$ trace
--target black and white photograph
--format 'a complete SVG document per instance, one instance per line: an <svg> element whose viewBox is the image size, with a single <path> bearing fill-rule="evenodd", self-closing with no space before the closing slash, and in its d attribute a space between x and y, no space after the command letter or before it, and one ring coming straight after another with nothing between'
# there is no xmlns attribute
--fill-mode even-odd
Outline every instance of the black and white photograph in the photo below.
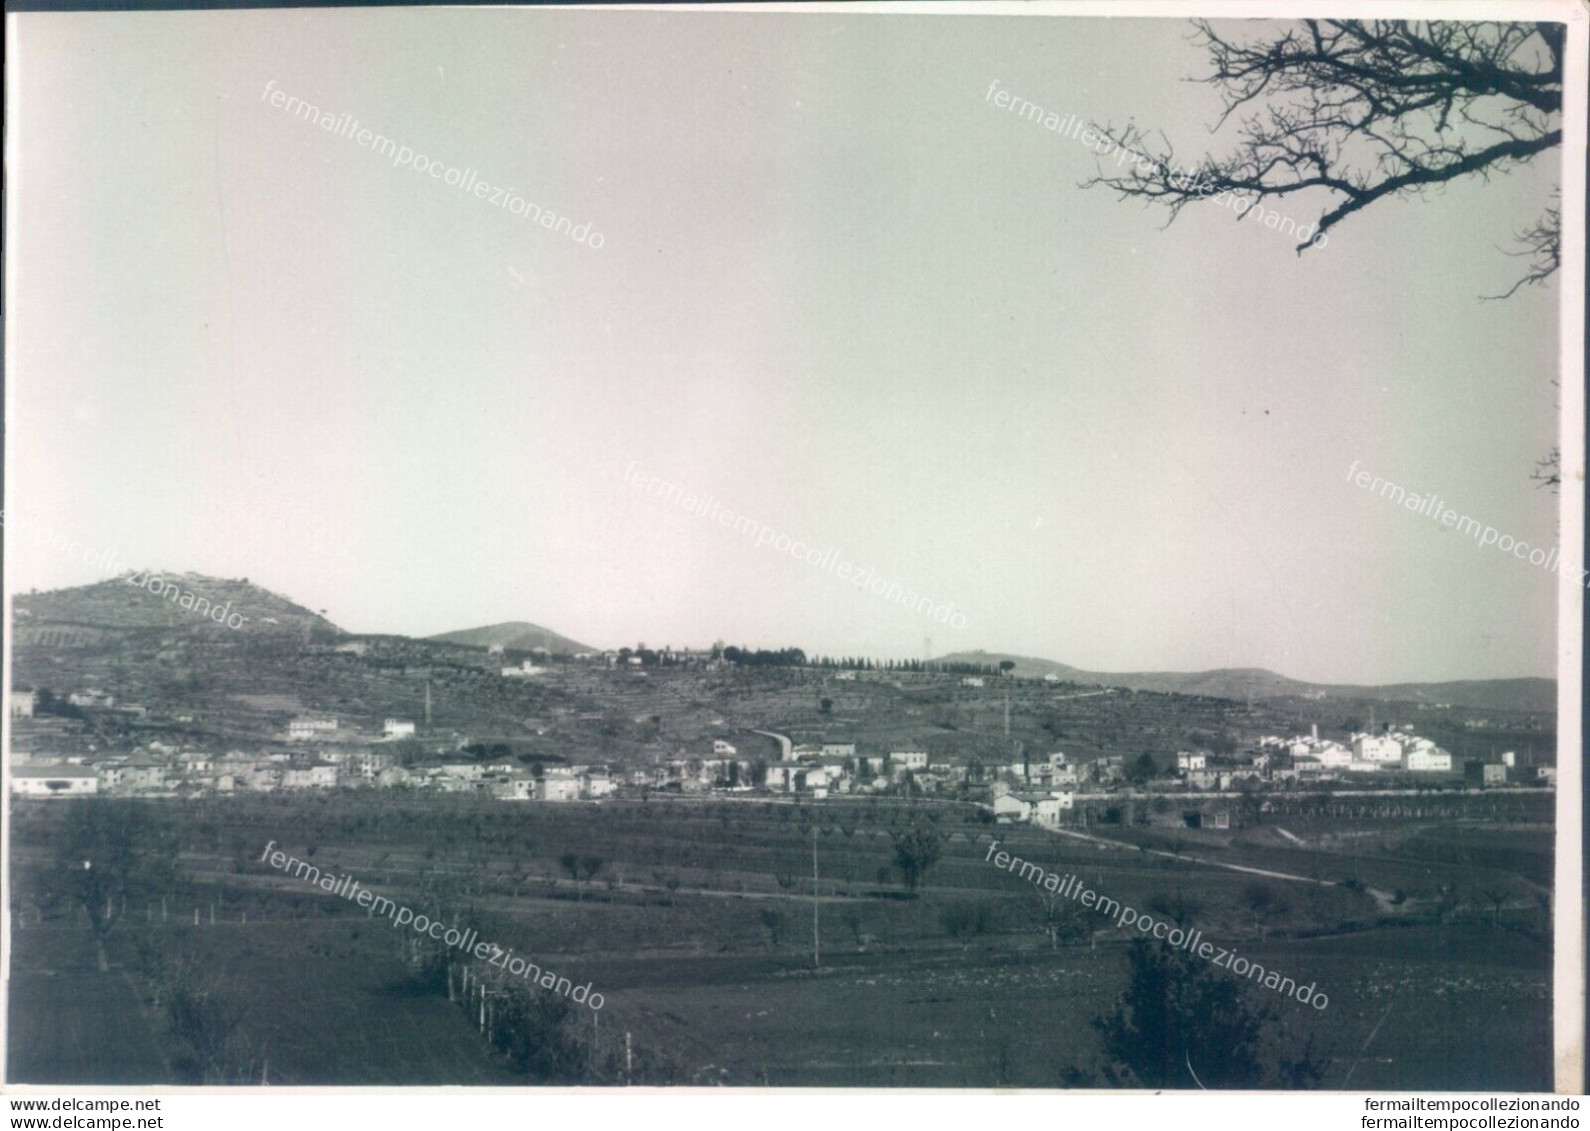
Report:
<svg viewBox="0 0 1590 1131"><path fill-rule="evenodd" d="M1305 1127L1455 1128L1454 1112L1569 1129L1584 1088L1583 800L1585 4L1222 3L118 7L41 1L8 6L5 120L4 617L4 1078L12 1127L164 1128L154 1096L245 1106L293 1090L573 1094L804 1096L1043 1092L1051 1120L1092 1095L1283 1092ZM51 1097L127 1094L131 1107L73 1108ZM1525 1096L1511 1109L1438 1096ZM381 1119L419 1125L390 1094ZM1307 1105L1346 1092L1330 1121Z"/></svg>

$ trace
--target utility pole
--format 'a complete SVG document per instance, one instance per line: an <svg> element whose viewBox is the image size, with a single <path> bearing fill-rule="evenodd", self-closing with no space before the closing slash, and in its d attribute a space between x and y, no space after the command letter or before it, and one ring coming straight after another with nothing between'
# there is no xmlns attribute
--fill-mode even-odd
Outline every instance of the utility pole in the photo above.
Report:
<svg viewBox="0 0 1590 1131"><path fill-rule="evenodd" d="M817 837L817 827L814 820L812 828L813 893L813 925L814 969L820 969L819 905L818 892L819 873L818 868Z"/></svg>

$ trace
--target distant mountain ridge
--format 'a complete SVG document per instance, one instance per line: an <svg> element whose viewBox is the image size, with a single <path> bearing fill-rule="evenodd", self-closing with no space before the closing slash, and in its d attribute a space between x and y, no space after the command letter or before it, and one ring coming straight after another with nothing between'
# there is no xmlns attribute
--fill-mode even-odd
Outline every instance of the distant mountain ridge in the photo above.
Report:
<svg viewBox="0 0 1590 1131"><path fill-rule="evenodd" d="M490 648L499 647L505 650L527 651L539 647L553 653L572 654L601 651L529 622L517 621L434 635L424 639L438 642Z"/></svg>
<svg viewBox="0 0 1590 1131"><path fill-rule="evenodd" d="M1554 679L1536 677L1379 685L1319 684L1296 680L1265 669L1251 668L1218 669L1199 672L1149 672L1127 673L1093 672L1045 659L969 650L937 658L943 662L997 665L1004 660L1015 662L1014 675L1038 679L1051 673L1068 682L1130 688L1136 690L1210 696L1233 699L1320 695L1332 698L1441 703L1464 707L1534 711L1554 711L1558 687Z"/></svg>
<svg viewBox="0 0 1590 1131"><path fill-rule="evenodd" d="M180 630L203 634L286 635L330 641L349 635L325 617L244 579L222 579L194 573L142 572L71 588L13 595L15 644L28 644L81 638L82 642L153 629ZM995 666L1009 659L1016 675L1037 679L1051 673L1068 682L1232 699L1302 696L1450 704L1457 707L1542 712L1556 711L1556 680L1537 677L1380 685L1340 685L1308 683L1255 667L1192 672L1097 673L1046 659L970 650L939 657L941 661ZM516 621L433 635L423 640L445 644L524 651L539 648L566 654L601 651L538 625ZM199 599L242 618L241 624L220 623L195 608ZM129 582L156 578L155 589Z"/></svg>

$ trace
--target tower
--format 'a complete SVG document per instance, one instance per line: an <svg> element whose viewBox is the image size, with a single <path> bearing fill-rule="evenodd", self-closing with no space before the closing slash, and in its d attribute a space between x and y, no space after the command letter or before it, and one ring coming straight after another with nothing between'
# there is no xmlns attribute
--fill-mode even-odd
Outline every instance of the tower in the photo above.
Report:
<svg viewBox="0 0 1590 1131"><path fill-rule="evenodd" d="M427 729L430 729L432 721L432 709L431 682L427 679L425 687L424 721Z"/></svg>

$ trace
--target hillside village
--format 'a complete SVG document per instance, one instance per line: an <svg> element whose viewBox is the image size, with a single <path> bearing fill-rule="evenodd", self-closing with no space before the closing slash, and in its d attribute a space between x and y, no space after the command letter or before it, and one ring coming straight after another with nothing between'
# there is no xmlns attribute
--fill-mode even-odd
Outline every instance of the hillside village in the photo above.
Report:
<svg viewBox="0 0 1590 1131"><path fill-rule="evenodd" d="M869 749L854 741L802 741L771 731L750 732L755 751L719 738L636 765L514 757L505 743L490 747L467 734L443 734L415 719L388 717L368 732L334 714L301 714L287 719L275 742L256 750L204 748L155 740L126 751L75 746L70 732L91 728L98 714L150 721L150 709L88 687L57 699L49 692L14 688L9 701L16 747L12 769L12 792L29 797L116 796L170 797L340 789L398 789L444 793L477 792L508 802L585 802L658 793L836 798L850 796L928 797L982 804L995 820L1054 826L1122 819L1122 802L1180 797L1200 804L1174 819L1228 828L1237 807L1218 800L1321 789L1379 792L1550 787L1556 778L1553 766L1524 764L1512 750L1493 761L1470 759L1456 765L1452 754L1405 726L1321 739L1317 725L1308 736L1260 736L1249 748L1220 754L1207 750L1166 751L1163 756L1106 754L1083 758L1057 750L1006 762L935 759L926 749ZM533 680L551 670L551 657L539 655L499 670L501 680ZM642 664L640 655L578 653L565 661L614 668ZM719 652L669 653L678 662L714 667L728 663ZM962 687L1010 676L959 677ZM854 682L857 672L837 672L839 682ZM1149 822L1148 807L1128 818Z"/></svg>
<svg viewBox="0 0 1590 1131"><path fill-rule="evenodd" d="M17 682L10 693L12 793L27 797L132 796L176 798L337 790L473 793L513 803L590 803L664 795L816 800L873 797L955 801L980 806L989 820L1051 826L1111 823L1241 824L1280 799L1307 795L1539 789L1553 785L1549 735L1539 713L1451 706L1413 688L1406 722L1376 724L1377 704L1329 700L1315 690L1263 701L1074 683L1060 665L975 653L929 660L810 656L797 648L759 650L729 645L596 649L522 621L430 637L353 636L287 599L246 582L184 574L181 588L244 614L238 632L182 612L153 594L115 581L18 598ZM1458 697L1474 689L1447 684L1439 693Z"/></svg>

